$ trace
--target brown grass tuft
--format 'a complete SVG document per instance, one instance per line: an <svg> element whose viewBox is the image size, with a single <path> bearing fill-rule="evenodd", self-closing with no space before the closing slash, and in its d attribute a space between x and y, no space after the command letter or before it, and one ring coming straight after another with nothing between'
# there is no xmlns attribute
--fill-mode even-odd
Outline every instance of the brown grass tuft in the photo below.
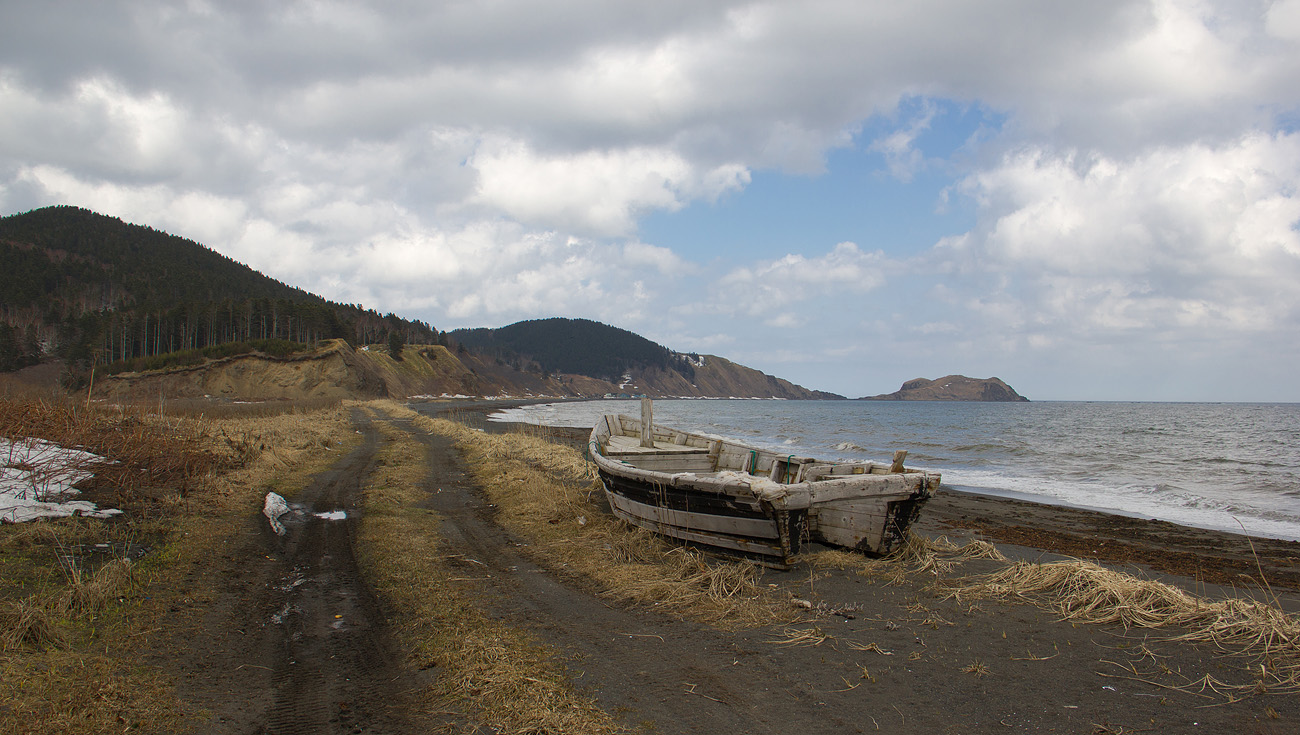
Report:
<svg viewBox="0 0 1300 735"><path fill-rule="evenodd" d="M1192 595L1179 588L1153 580L1141 580L1087 561L1074 560L1041 564L1019 561L1003 570L950 587L951 597L988 595L1024 599L1059 613L1065 619L1092 624L1117 624L1127 628L1183 628L1175 640L1210 643L1231 654L1258 656L1263 662L1268 685L1288 691L1300 691L1300 620L1268 602L1236 598L1209 600Z"/></svg>
<svg viewBox="0 0 1300 735"><path fill-rule="evenodd" d="M131 561L127 559L114 559L103 565L87 578L79 571L72 573L70 583L61 598L61 608L74 613L86 613L99 611L113 601L125 597L135 586L135 576Z"/></svg>
<svg viewBox="0 0 1300 735"><path fill-rule="evenodd" d="M6 601L0 605L0 651L8 651L28 646L35 648L57 647L63 643L64 637L57 624L58 617L52 610L51 604L34 596Z"/></svg>

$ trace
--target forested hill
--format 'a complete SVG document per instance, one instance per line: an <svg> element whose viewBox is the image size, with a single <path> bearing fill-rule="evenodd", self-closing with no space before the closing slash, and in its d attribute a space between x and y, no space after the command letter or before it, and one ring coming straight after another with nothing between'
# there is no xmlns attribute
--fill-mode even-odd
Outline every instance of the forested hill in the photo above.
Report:
<svg viewBox="0 0 1300 735"><path fill-rule="evenodd" d="M315 374L320 385L302 385L288 391L295 395L337 389L397 395L550 395L597 396L614 393L674 396L836 398L717 357L678 353L624 329L582 319L539 319L497 328L440 333L428 324L328 300L265 276L194 241L75 207L55 206L0 218L0 372L10 371L50 358L63 358L66 385L85 386L96 369L101 389L153 395L245 395L262 399L302 375ZM282 374L275 372L286 359L296 367Z"/></svg>
<svg viewBox="0 0 1300 735"><path fill-rule="evenodd" d="M534 367L545 373L575 374L618 383L624 375L652 368L677 371L690 380L695 370L689 356L680 355L633 332L585 319L550 318L524 321L495 329L456 330L448 333L453 341L493 358L500 359L519 369Z"/></svg>
<svg viewBox="0 0 1300 735"><path fill-rule="evenodd" d="M515 381L518 373L531 373L559 380L562 388L576 394L604 393L643 394L658 397L670 396L747 397L797 399L839 399L843 396L809 389L716 356L676 352L627 330L584 319L554 318L524 321L495 329L458 330L446 333L450 342L477 355L486 365L481 374L497 369L512 371L497 374L497 379L509 384ZM568 375L589 379L581 390L564 387Z"/></svg>
<svg viewBox="0 0 1300 735"><path fill-rule="evenodd" d="M284 340L307 343L338 337L361 343L383 341L390 332L397 332L407 344L432 344L438 335L429 325L326 300L309 292L281 283L193 241L76 207L56 206L0 218L0 354L0 371L35 363L43 354L64 357L71 368L134 360L182 350L200 350L239 341Z"/></svg>
<svg viewBox="0 0 1300 735"><path fill-rule="evenodd" d="M276 299L323 304L324 299L270 278L200 244L187 239L73 206L54 206L0 219L0 242L6 266L0 274L0 294L6 306L50 306L63 310L89 311L122 306L170 306L182 303L254 298Z"/></svg>

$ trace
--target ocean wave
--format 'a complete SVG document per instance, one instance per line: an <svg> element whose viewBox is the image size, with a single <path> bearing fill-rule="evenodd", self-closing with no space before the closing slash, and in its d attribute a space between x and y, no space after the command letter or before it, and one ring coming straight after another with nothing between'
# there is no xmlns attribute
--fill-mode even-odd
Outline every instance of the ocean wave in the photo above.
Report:
<svg viewBox="0 0 1300 735"><path fill-rule="evenodd" d="M1103 511L1128 516L1157 519L1179 524L1238 533L1286 539L1300 540L1300 514L1273 507L1262 507L1226 499L1206 496L1169 483L1138 485L1108 484L1096 481L1068 481L1050 477L1008 475L1000 472L979 470L953 471L941 468L946 484L983 493Z"/></svg>

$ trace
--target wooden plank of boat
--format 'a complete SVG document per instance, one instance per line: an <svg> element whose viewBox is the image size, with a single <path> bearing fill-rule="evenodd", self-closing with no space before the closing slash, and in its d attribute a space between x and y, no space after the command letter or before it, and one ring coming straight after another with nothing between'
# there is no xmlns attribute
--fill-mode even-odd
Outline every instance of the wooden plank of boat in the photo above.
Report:
<svg viewBox="0 0 1300 735"><path fill-rule="evenodd" d="M780 544L739 537L714 531L703 526L684 527L642 516L638 513L644 512L652 516L651 510L661 511L665 509L636 502L614 493L607 493L611 506L619 517L626 521L663 535L674 537L682 540L730 549L745 553L784 558L785 553ZM713 526L714 522L727 520L742 521L748 519L730 519L720 516L708 516L701 514L689 514ZM776 538L775 526L769 520L768 525L772 538Z"/></svg>
<svg viewBox="0 0 1300 735"><path fill-rule="evenodd" d="M634 467L645 470L663 472L672 474L681 473L697 473L710 472L713 464L707 455L691 454L675 454L650 455L639 457L628 455L616 457L621 461Z"/></svg>
<svg viewBox="0 0 1300 735"><path fill-rule="evenodd" d="M662 506L642 503L616 493L610 493L609 498L612 507L644 520L676 528L709 531L737 536L775 539L779 537L775 524L768 518L744 518L679 510Z"/></svg>
<svg viewBox="0 0 1300 735"><path fill-rule="evenodd" d="M707 455L710 450L706 447L699 447L662 441L656 441L652 447L647 447L640 445L639 440L633 437L623 436L611 436L607 441L607 447L604 452L605 456L650 455L666 453L671 454L696 454Z"/></svg>
<svg viewBox="0 0 1300 735"><path fill-rule="evenodd" d="M866 542L870 548L879 548L888 516L888 503L885 499L868 498L817 505L815 514L816 534L827 543L842 547L855 548Z"/></svg>

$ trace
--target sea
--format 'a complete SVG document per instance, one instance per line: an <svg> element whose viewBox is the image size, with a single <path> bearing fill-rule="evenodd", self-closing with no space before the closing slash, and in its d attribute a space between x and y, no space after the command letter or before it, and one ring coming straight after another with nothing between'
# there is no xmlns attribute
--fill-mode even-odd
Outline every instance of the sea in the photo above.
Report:
<svg viewBox="0 0 1300 735"><path fill-rule="evenodd" d="M1300 404L1077 402L988 403L956 402L798 401L723 399L657 399L654 403L654 423L741 441L782 452L828 459L890 459L896 449L908 450L907 466L941 471L945 490L976 493L1091 509L1261 537L1300 540ZM638 400L596 400L536 404L500 410L490 420L589 428L604 413L640 414Z"/></svg>

